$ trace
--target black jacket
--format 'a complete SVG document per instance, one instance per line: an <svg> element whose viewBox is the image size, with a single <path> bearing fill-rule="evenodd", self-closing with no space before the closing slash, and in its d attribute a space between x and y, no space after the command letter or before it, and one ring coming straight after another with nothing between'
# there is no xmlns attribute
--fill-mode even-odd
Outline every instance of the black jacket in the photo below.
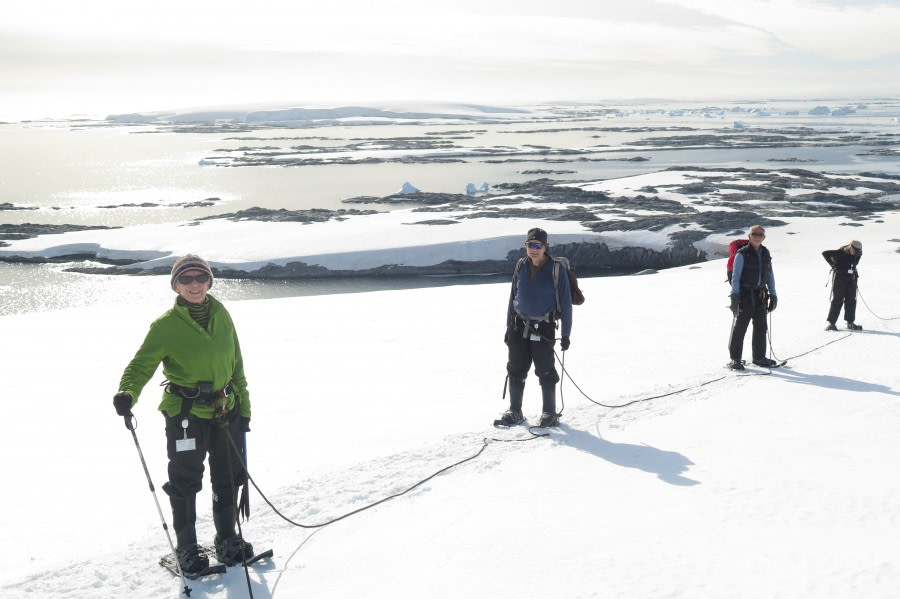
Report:
<svg viewBox="0 0 900 599"><path fill-rule="evenodd" d="M757 252L749 242L748 244L742 247L738 252L743 254L743 267L741 272L740 285L741 290L754 289L766 286L771 270L772 261L770 251L764 246L760 246L760 254L761 260L757 259Z"/></svg>
<svg viewBox="0 0 900 599"><path fill-rule="evenodd" d="M858 277L857 266L861 258L862 250L856 250L854 255L850 255L843 247L836 250L827 250L822 252L823 257L833 268L836 277Z"/></svg>

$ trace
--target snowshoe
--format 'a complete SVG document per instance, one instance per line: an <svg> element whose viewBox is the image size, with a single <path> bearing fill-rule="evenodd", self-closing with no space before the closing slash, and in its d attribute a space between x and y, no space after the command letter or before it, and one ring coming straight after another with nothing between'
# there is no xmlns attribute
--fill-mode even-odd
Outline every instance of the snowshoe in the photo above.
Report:
<svg viewBox="0 0 900 599"><path fill-rule="evenodd" d="M778 362L769 358L765 358L755 359L751 362L755 365L763 367L769 367L769 368L777 366Z"/></svg>
<svg viewBox="0 0 900 599"><path fill-rule="evenodd" d="M494 426L498 426L509 427L518 425L525 420L523 413L519 410L508 410L503 413L499 419L494 421Z"/></svg>
<svg viewBox="0 0 900 599"><path fill-rule="evenodd" d="M193 544L177 550L179 566L186 577L196 576L209 569L209 559L198 544Z"/></svg>
<svg viewBox="0 0 900 599"><path fill-rule="evenodd" d="M559 419L557 414L553 413L543 412L541 416L540 420L537 426L546 428L547 427L556 427L559 423Z"/></svg>
<svg viewBox="0 0 900 599"><path fill-rule="evenodd" d="M732 370L738 371L742 371L745 369L742 360L736 360L732 359L727 366Z"/></svg>
<svg viewBox="0 0 900 599"><path fill-rule="evenodd" d="M176 565L173 554L169 553L161 557L159 564L175 576L182 576L186 579L192 580L196 580L207 577L224 574L227 570L225 565L221 564L208 565L195 572L190 572L182 569L191 564L187 563L184 566ZM203 556L207 564L209 559L205 548L202 548ZM205 562L201 560L193 563L201 564Z"/></svg>
<svg viewBox="0 0 900 599"><path fill-rule="evenodd" d="M214 543L217 559L225 565L230 566L243 563L246 560L250 560L254 555L252 545L248 542L244 541L241 537L235 535L221 540L216 536Z"/></svg>
<svg viewBox="0 0 900 599"><path fill-rule="evenodd" d="M835 324L829 322L829 325L824 329L827 331L836 331L838 330Z"/></svg>
<svg viewBox="0 0 900 599"><path fill-rule="evenodd" d="M847 329L850 330L862 330L863 327L852 322L848 322L847 325Z"/></svg>

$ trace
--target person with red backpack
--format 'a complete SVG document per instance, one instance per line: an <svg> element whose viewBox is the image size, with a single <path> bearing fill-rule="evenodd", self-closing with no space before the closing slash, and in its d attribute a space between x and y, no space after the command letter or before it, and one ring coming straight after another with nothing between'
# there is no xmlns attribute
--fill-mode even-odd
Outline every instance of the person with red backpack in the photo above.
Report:
<svg viewBox="0 0 900 599"><path fill-rule="evenodd" d="M525 243L527 258L518 262L513 278L507 312L507 326L504 340L508 348L507 373L511 406L494 424L500 426L513 426L524 421L522 406L526 378L533 363L542 391L542 413L538 426L545 427L556 426L559 422L556 410L556 386L560 378L555 366L554 350L556 330L561 320L561 351L569 350L572 324L572 291L569 280L567 263L552 257L549 253L547 232L539 228L532 228L527 233Z"/></svg>
<svg viewBox="0 0 900 599"><path fill-rule="evenodd" d="M770 251L761 244L765 236L765 229L759 224L750 228L749 243L736 252L734 262L730 296L731 302L730 308L734 316L729 344L730 361L728 367L734 370L743 370L742 352L745 335L751 320L753 324L752 346L753 364L770 368L778 363L766 356L767 312L774 311L777 305L777 296Z"/></svg>

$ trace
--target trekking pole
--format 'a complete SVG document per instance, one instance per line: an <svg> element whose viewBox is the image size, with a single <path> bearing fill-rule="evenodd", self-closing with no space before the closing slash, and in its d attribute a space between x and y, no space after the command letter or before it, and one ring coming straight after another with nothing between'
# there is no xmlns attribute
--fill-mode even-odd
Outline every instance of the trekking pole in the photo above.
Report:
<svg viewBox="0 0 900 599"><path fill-rule="evenodd" d="M226 448L228 469L233 496L232 497L233 506L235 509L235 522L238 534L241 544L241 558L250 599L254 599L249 572L249 568L247 562L246 547L244 540L239 516L240 508L237 501L234 471L232 463L232 449L236 453L241 462L245 474L249 481L249 474L242 453L237 447L229 429L226 424L224 431L228 438L230 445ZM245 440L246 435L242 433Z"/></svg>
<svg viewBox="0 0 900 599"><path fill-rule="evenodd" d="M124 418L126 428L131 432L150 490L164 530L174 558L174 563L183 584L183 594L189 597L192 590L188 586L180 565L175 547L157 497L155 493L155 489L138 440L135 430L135 424L131 420L137 421L130 412Z"/></svg>
<svg viewBox="0 0 900 599"><path fill-rule="evenodd" d="M559 385L560 397L560 408L559 412L556 416L561 416L564 411L565 406L563 392L563 382L566 375L565 364L565 356L566 352L563 350L561 361L561 373Z"/></svg>

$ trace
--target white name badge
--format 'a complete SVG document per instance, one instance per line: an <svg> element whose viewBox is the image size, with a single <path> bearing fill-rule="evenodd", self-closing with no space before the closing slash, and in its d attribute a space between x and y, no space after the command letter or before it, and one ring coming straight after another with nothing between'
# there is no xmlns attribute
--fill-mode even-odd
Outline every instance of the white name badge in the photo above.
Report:
<svg viewBox="0 0 900 599"><path fill-rule="evenodd" d="M192 451L196 449L196 440L192 438L186 438L184 439L176 440L176 452Z"/></svg>

